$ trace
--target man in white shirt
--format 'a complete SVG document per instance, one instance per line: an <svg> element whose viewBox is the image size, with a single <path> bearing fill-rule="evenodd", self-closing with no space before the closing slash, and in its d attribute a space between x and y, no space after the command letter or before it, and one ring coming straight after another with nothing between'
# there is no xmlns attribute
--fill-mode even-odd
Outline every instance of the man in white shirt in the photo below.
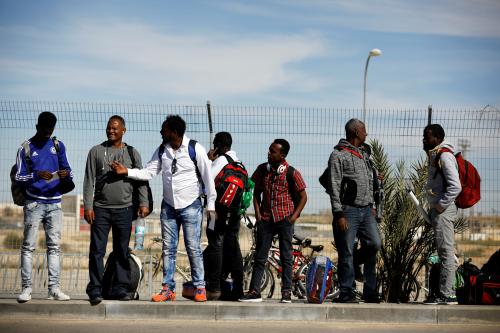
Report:
<svg viewBox="0 0 500 333"><path fill-rule="evenodd" d="M194 300L198 302L206 302L206 296L203 261L200 241L203 210L201 198L204 188L207 198L207 210L209 215L215 215L215 206L216 194L214 182L210 172L211 163L203 146L185 136L186 124L179 115L169 115L163 123L161 132L163 140L162 144L154 153L151 159L143 169L128 169L118 163L113 163L113 168L117 174L126 175L130 178L138 180L150 180L161 172L163 183L163 198L160 215L162 236L163 266L163 275L162 290L151 298L153 302L175 301L175 283L174 277L177 249L179 238L179 227L183 227L184 240L191 267L192 282L196 289Z"/></svg>
<svg viewBox="0 0 500 333"><path fill-rule="evenodd" d="M239 234L240 218L237 211L232 211L217 202L215 206L217 215L216 223L208 223L206 230L208 241L208 246L203 252L205 272L205 279L207 286L207 300L216 300L220 298L226 300L237 300L243 295L243 264L238 235ZM209 151L208 158L213 161L211 170L212 178L215 179L220 172L231 160L235 161L239 161L235 152L231 150L232 140L230 133L226 132L220 132L215 135L213 142L214 148ZM232 290L222 292L221 283L222 285L230 272L233 281Z"/></svg>

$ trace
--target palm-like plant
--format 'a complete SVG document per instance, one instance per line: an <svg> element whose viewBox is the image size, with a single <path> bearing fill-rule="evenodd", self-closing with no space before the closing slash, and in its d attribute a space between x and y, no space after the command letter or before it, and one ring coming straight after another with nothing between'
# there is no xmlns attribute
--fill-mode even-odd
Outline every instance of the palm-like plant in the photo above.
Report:
<svg viewBox="0 0 500 333"><path fill-rule="evenodd" d="M382 241L382 247L379 253L378 267L379 279L383 297L386 302L408 302L417 288L417 278L427 259L434 250L434 238L432 229L425 222L418 212L414 204L407 195L407 189L411 188L421 203L425 203L425 186L427 178L427 169L425 160L421 159L411 164L409 169L404 161L397 162L393 168L390 164L388 157L379 141L374 140L370 143L372 147L372 156L375 166L384 176L384 186L385 200L383 217L380 226L380 230ZM463 231L467 225L467 221L460 217L455 223L456 232Z"/></svg>

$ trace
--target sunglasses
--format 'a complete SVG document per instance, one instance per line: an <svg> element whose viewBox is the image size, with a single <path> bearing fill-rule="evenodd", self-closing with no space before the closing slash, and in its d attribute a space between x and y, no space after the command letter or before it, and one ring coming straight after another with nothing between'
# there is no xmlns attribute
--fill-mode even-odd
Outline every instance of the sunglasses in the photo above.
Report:
<svg viewBox="0 0 500 333"><path fill-rule="evenodd" d="M171 165L171 173L174 174L175 174L175 173L177 170L177 160L178 159L174 158Z"/></svg>

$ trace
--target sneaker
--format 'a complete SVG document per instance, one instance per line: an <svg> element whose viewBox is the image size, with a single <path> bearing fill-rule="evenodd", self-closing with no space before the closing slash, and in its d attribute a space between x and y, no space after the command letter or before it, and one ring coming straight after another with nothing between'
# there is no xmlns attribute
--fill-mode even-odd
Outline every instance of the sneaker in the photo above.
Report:
<svg viewBox="0 0 500 333"><path fill-rule="evenodd" d="M262 302L262 299L260 293L258 293L254 290L251 290L242 296L238 301L243 302Z"/></svg>
<svg viewBox="0 0 500 333"><path fill-rule="evenodd" d="M165 286L158 294L152 296L151 302L158 302L175 301L176 297L175 292L171 291L168 287Z"/></svg>
<svg viewBox="0 0 500 333"><path fill-rule="evenodd" d="M127 293L120 295L119 298L120 301L131 301L132 299L132 297Z"/></svg>
<svg viewBox="0 0 500 333"><path fill-rule="evenodd" d="M89 301L92 307L93 306L100 304L103 300L104 299L100 296L94 296L89 298Z"/></svg>
<svg viewBox="0 0 500 333"><path fill-rule="evenodd" d="M205 302L207 301L207 297L206 290L205 288L197 288L195 293L194 300L196 302Z"/></svg>
<svg viewBox="0 0 500 333"><path fill-rule="evenodd" d="M31 299L32 288L30 287L26 287L28 288L23 288L22 293L17 297L17 301L20 303L24 303L30 301Z"/></svg>
<svg viewBox="0 0 500 333"><path fill-rule="evenodd" d="M438 302L438 304L447 305L454 305L458 304L458 302L456 296L452 295L454 296L442 297L440 298Z"/></svg>
<svg viewBox="0 0 500 333"><path fill-rule="evenodd" d="M282 293L282 297L280 302L283 303L292 303L291 296L291 292L289 291L283 291Z"/></svg>
<svg viewBox="0 0 500 333"><path fill-rule="evenodd" d="M423 304L428 305L437 305L441 299L437 296L429 296L423 303Z"/></svg>
<svg viewBox="0 0 500 333"><path fill-rule="evenodd" d="M49 290L47 299L51 300L66 301L70 300L70 296L69 296L64 293L58 288L53 288L55 289Z"/></svg>
<svg viewBox="0 0 500 333"><path fill-rule="evenodd" d="M338 299L334 300L336 299L332 300L335 302L335 301L339 303L351 303L355 304L360 302L359 301L356 297L355 295L345 294L344 295L340 295Z"/></svg>

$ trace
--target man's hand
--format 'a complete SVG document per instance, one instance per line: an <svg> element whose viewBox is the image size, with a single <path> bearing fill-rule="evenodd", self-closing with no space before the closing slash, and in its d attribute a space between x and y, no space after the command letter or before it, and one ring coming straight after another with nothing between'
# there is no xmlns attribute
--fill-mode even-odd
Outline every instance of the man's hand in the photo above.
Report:
<svg viewBox="0 0 500 333"><path fill-rule="evenodd" d="M38 171L38 173L37 174L39 178L46 180L50 180L53 176L51 172L45 170L43 171Z"/></svg>
<svg viewBox="0 0 500 333"><path fill-rule="evenodd" d="M213 221L217 220L217 215L215 210L207 210L207 220L212 220L213 218Z"/></svg>
<svg viewBox="0 0 500 333"><path fill-rule="evenodd" d="M138 210L138 216L139 216L143 218L149 215L150 212L148 207L140 206Z"/></svg>
<svg viewBox="0 0 500 333"><path fill-rule="evenodd" d="M334 223L339 230L343 232L344 232L348 230L348 222L346 218L345 217L341 217L337 219L334 219Z"/></svg>
<svg viewBox="0 0 500 333"><path fill-rule="evenodd" d="M61 179L64 178L68 177L69 175L69 171L67 170L58 170L57 173Z"/></svg>
<svg viewBox="0 0 500 333"><path fill-rule="evenodd" d="M128 169L122 164L116 161L113 161L111 165L111 167L116 174L121 175L127 175L128 173Z"/></svg>
<svg viewBox="0 0 500 333"><path fill-rule="evenodd" d="M213 161L218 157L217 153L215 149L210 149L208 153L207 154L207 158L208 156L209 160Z"/></svg>
<svg viewBox="0 0 500 333"><path fill-rule="evenodd" d="M93 210L91 209L89 210L85 210L84 213L84 218L85 220L88 224L92 225L94 220L95 220L95 214Z"/></svg>

